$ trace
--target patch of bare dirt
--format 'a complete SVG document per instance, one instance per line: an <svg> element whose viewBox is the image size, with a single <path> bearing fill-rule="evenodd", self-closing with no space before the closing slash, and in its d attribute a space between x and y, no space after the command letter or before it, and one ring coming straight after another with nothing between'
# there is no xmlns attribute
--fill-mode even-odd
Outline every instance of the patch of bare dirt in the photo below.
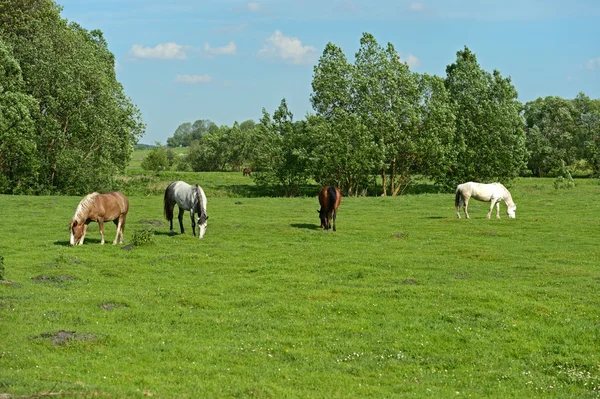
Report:
<svg viewBox="0 0 600 399"><path fill-rule="evenodd" d="M48 282L53 283L58 283L71 280L74 280L74 277L68 275L54 276L47 276L42 275L34 277L31 279L36 283L46 283Z"/></svg>
<svg viewBox="0 0 600 399"><path fill-rule="evenodd" d="M107 311L111 311L117 308L123 308L127 307L127 305L120 303L114 303L108 302L110 303L104 303L100 305L100 307Z"/></svg>
<svg viewBox="0 0 600 399"><path fill-rule="evenodd" d="M156 226L159 227L163 225L164 223L163 221L154 219L145 219L145 218L140 220L140 223L152 226Z"/></svg>
<svg viewBox="0 0 600 399"><path fill-rule="evenodd" d="M60 330L54 333L48 332L40 334L36 339L48 340L54 345L63 345L69 342L74 341L84 341L91 342L96 341L96 337L92 334L84 333L78 333L75 331L70 331Z"/></svg>

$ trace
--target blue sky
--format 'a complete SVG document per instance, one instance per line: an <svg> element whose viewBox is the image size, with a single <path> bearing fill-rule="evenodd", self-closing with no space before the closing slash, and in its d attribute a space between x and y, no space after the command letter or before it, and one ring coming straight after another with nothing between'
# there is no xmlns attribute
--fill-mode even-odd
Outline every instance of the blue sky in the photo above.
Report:
<svg viewBox="0 0 600 399"><path fill-rule="evenodd" d="M486 70L498 69L503 76L510 76L523 102L546 96L572 98L582 91L591 98L600 98L600 0L505 0L501 1L465 0L285 0L239 1L233 0L56 0L63 7L62 16L89 29L101 29L117 61L117 78L123 84L126 93L140 109L147 127L142 143L166 142L180 124L208 118L218 125L229 125L249 119L259 120L263 106L271 115L284 97L297 121L311 111L310 99L313 68L327 43L332 42L342 49L352 63L363 32L372 33L382 47L391 42L413 71L445 76L445 67L455 61L456 53L466 45L477 55L480 65Z"/></svg>

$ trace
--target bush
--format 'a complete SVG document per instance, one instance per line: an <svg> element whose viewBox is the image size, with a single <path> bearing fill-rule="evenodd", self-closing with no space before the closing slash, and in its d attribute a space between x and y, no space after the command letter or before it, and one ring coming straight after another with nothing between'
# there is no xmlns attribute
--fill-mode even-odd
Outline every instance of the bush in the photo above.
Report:
<svg viewBox="0 0 600 399"><path fill-rule="evenodd" d="M168 156L167 151L164 147L157 147L150 150L149 154L142 160L141 166L144 170L151 171L155 172L162 171L169 169L169 160Z"/></svg>
<svg viewBox="0 0 600 399"><path fill-rule="evenodd" d="M149 227L145 227L145 228L134 231L133 237L131 243L136 246L155 244L154 236L155 230Z"/></svg>

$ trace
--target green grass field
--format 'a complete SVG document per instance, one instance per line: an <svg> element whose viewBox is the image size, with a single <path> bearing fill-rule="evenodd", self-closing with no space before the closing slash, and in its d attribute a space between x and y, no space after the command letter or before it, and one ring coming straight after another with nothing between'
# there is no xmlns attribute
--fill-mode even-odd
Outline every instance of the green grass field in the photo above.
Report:
<svg viewBox="0 0 600 399"><path fill-rule="evenodd" d="M426 194L391 197L343 198L338 215L336 233L319 230L317 197L285 198L226 197L216 188L250 182L237 174L198 174L208 197L208 228L204 240L192 238L189 216L185 214L186 235L169 236L167 222L162 219L162 195L130 196L130 209L124 235L128 245L135 231L153 227L155 244L133 247L101 245L97 224L92 224L83 247L69 247L68 223L81 197L0 196L2 211L0 253L4 258L4 281L0 286L0 398L23 397L53 393L60 397L95 397L386 398L390 397L435 398L600 398L600 186L595 179L578 180L573 190L554 190L551 179L520 179L510 189L518 206L517 219L508 220L502 203L500 220L485 220L488 204L470 201L471 220L456 219L453 194ZM115 226L106 224L106 242L114 240Z"/></svg>

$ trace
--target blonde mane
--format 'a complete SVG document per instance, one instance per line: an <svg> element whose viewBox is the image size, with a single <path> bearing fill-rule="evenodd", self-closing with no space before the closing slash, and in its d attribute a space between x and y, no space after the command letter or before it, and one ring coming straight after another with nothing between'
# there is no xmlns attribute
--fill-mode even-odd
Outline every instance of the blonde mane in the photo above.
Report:
<svg viewBox="0 0 600 399"><path fill-rule="evenodd" d="M75 213L73 217L73 221L77 221L79 223L83 223L88 213L89 209L94 203L99 193L95 192L88 195L81 200L76 209Z"/></svg>

